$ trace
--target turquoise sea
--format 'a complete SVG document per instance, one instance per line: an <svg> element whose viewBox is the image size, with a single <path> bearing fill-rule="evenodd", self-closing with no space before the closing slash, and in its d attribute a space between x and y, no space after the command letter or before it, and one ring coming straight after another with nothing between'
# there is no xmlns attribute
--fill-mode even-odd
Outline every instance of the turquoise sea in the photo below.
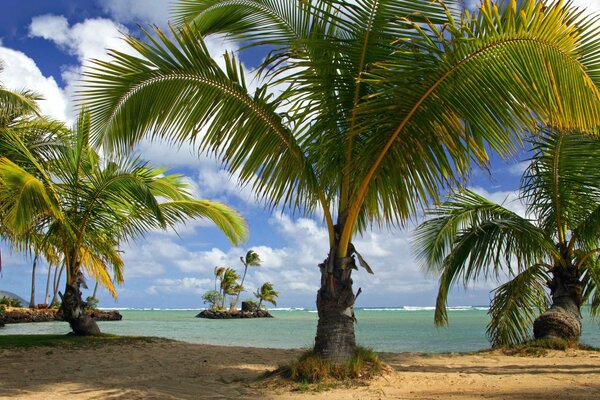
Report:
<svg viewBox="0 0 600 400"><path fill-rule="evenodd" d="M157 336L195 343L249 346L271 348L295 348L311 346L316 330L317 316L316 311L308 309L281 309L271 310L273 319L215 320L195 318L198 310L127 310L121 310L124 320L117 322L99 322L101 330L106 333L129 335ZM396 308L360 309L356 310L357 323L356 328L357 341L378 351L403 352L443 352L472 351L488 348L489 344L484 331L489 318L485 307L452 307L449 312L450 327L437 329L433 323L433 307L401 307ZM66 334L69 330L68 324L61 322L13 324L0 329L0 334ZM584 331L581 342L600 347L600 325L584 314Z"/></svg>

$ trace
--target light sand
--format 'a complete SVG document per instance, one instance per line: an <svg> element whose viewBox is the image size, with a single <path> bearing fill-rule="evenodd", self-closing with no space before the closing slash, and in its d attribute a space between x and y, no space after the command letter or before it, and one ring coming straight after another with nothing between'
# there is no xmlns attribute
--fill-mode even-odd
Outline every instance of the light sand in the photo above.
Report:
<svg viewBox="0 0 600 400"><path fill-rule="evenodd" d="M507 356L495 352L470 355L428 355L383 353L382 357L395 371L366 385L350 389L342 388L314 393L305 393L282 388L264 388L265 384L255 381L261 374L293 359L299 355L299 350L284 350L200 345L177 342L158 341L151 343L138 342L129 345L109 343L94 348L46 347L0 350L0 398L25 399L286 399L460 399L600 399L600 353L579 351L556 352L544 357Z"/></svg>

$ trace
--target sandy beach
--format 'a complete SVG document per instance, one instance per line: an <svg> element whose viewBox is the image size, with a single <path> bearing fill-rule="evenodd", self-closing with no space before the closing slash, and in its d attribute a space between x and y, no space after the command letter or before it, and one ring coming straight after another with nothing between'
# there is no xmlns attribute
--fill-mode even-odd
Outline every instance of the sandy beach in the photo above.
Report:
<svg viewBox="0 0 600 400"><path fill-rule="evenodd" d="M551 352L543 357L510 356L495 352L434 355L381 353L382 359L392 367L392 371L366 385L315 392L304 392L283 387L275 387L257 379L265 372L293 359L300 354L300 350L267 349L244 347L227 347L158 340L151 342L136 342L131 344L109 343L91 347L41 347L0 350L0 398L9 399L199 399L382 399L600 399L600 353L583 351Z"/></svg>

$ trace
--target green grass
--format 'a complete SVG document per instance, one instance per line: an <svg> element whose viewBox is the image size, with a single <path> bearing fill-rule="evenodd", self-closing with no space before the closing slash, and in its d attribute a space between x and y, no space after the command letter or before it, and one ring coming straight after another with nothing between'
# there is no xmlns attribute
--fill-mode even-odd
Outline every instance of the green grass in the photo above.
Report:
<svg viewBox="0 0 600 400"><path fill-rule="evenodd" d="M565 351L569 349L575 349L591 351L600 351L600 350L591 346L575 342L571 342L560 338L547 338L543 339L532 340L518 345L504 347L499 350L508 355L525 356L534 356L539 357L544 356L551 350Z"/></svg>
<svg viewBox="0 0 600 400"><path fill-rule="evenodd" d="M106 334L95 336L53 335L0 335L0 349L41 347L72 347L76 348L87 347L95 347L107 344L123 344L150 343L160 341L166 341L168 340L154 337L132 336L122 336Z"/></svg>
<svg viewBox="0 0 600 400"><path fill-rule="evenodd" d="M371 378L382 374L385 369L384 365L379 359L376 353L371 349L358 346L355 354L353 358L344 364L333 363L314 354L312 350L307 351L297 360L288 365L279 368L275 373L278 375L298 384L296 390L302 391L313 390L319 391L334 387L339 384L354 384L364 382Z"/></svg>

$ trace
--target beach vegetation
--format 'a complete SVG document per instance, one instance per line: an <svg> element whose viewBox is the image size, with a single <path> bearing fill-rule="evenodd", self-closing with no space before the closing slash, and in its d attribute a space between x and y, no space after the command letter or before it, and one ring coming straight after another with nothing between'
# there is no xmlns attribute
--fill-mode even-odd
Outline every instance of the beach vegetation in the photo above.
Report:
<svg viewBox="0 0 600 400"><path fill-rule="evenodd" d="M262 261L261 260L259 254L258 254L252 250L249 250L244 257L240 257L240 260L244 266L244 270L240 284L242 288L247 274L248 267L259 267ZM234 308L237 307L237 303L239 302L239 297L241 293L241 289L238 293L236 298L234 302Z"/></svg>
<svg viewBox="0 0 600 400"><path fill-rule="evenodd" d="M219 307L222 302L222 298L221 293L215 290L211 290L206 292L202 295L202 299L205 305L206 303L210 309L215 309Z"/></svg>
<svg viewBox="0 0 600 400"><path fill-rule="evenodd" d="M279 292L275 291L272 282L266 282L253 294L259 301L257 306L257 310L261 308L263 302L267 302L273 304L271 305L277 306L276 299L279 295Z"/></svg>
<svg viewBox="0 0 600 400"><path fill-rule="evenodd" d="M84 308L87 310L96 310L98 307L98 299L92 295L93 296L87 296L85 300L85 304Z"/></svg>
<svg viewBox="0 0 600 400"><path fill-rule="evenodd" d="M231 296L230 303L230 308L233 308L233 296L237 296L238 292L242 290L242 289L238 281L240 277L234 269L227 267L224 271L221 279L220 286L221 293L222 299L221 308L224 309L227 296Z"/></svg>
<svg viewBox="0 0 600 400"><path fill-rule="evenodd" d="M380 360L376 352L369 348L357 346L355 354L346 362L341 364L333 362L317 354L312 350L307 351L297 360L286 366L280 367L275 373L302 385L311 384L321 384L333 381L346 381L355 382L368 379L382 374L385 370L384 364Z"/></svg>
<svg viewBox="0 0 600 400"><path fill-rule="evenodd" d="M153 229L167 229L192 218L208 218L218 226L232 243L238 244L247 236L247 228L244 220L237 212L220 203L192 198L182 176L166 174L165 170L153 168L135 157L102 157L90 144L91 129L89 113L83 109L73 130L53 150L52 157L43 160L22 140L21 136L10 131L0 131L2 146L11 149L16 157L0 156L0 210L3 224L18 236L33 230L43 232L45 241L55 246L60 253L66 274L66 291L60 294L62 302L60 310L63 319L68 321L75 335L91 335L100 333L98 326L86 311L80 288L86 286L84 272L91 276L116 297L115 283L123 283L123 261L118 246L124 241L136 238Z"/></svg>
<svg viewBox="0 0 600 400"><path fill-rule="evenodd" d="M532 156L521 180L519 200L525 207L524 216L512 211L507 206L497 204L469 190L458 191L427 213L430 219L419 226L416 232L416 249L424 267L439 277L439 286L435 314L435 324L444 325L448 323L446 304L450 288L461 281L465 284L487 278L507 280L494 290L489 312L491 316L487 331L493 346L514 345L530 339L532 330L536 339L547 339L552 343L562 340L577 342L581 334L581 305L587 303L592 317L600 314L600 172L598 161L600 157L600 139L596 136L547 128L541 131L532 142Z"/></svg>
<svg viewBox="0 0 600 400"><path fill-rule="evenodd" d="M360 267L374 273L352 241L373 226L400 227L418 211L439 198L441 189L464 181L474 166L488 167L490 151L506 156L522 145L523 132L533 131L541 123L567 129L595 130L600 120L600 56L599 27L569 2L528 0L482 1L477 12L459 12L458 1L434 2L427 0L302 1L290 0L181 0L175 3L172 33L166 33L156 28L143 39L130 36L125 39L135 52L112 51L112 61L97 61L86 73L79 100L89 106L94 119L92 136L109 151L126 152L144 137L158 138L177 143L189 142L218 157L241 185L247 185L272 208L284 208L306 215L321 215L328 232L328 254L319 266L321 274L317 296L318 321L314 352L334 362L343 364L355 355L353 272ZM258 71L256 90L246 85L250 80L235 54L224 55L224 69L210 54L204 40L214 35L242 42L244 49L269 49Z"/></svg>
<svg viewBox="0 0 600 400"><path fill-rule="evenodd" d="M0 300L0 305L9 306L7 307L21 308L22 304L20 300L18 299L3 296Z"/></svg>

